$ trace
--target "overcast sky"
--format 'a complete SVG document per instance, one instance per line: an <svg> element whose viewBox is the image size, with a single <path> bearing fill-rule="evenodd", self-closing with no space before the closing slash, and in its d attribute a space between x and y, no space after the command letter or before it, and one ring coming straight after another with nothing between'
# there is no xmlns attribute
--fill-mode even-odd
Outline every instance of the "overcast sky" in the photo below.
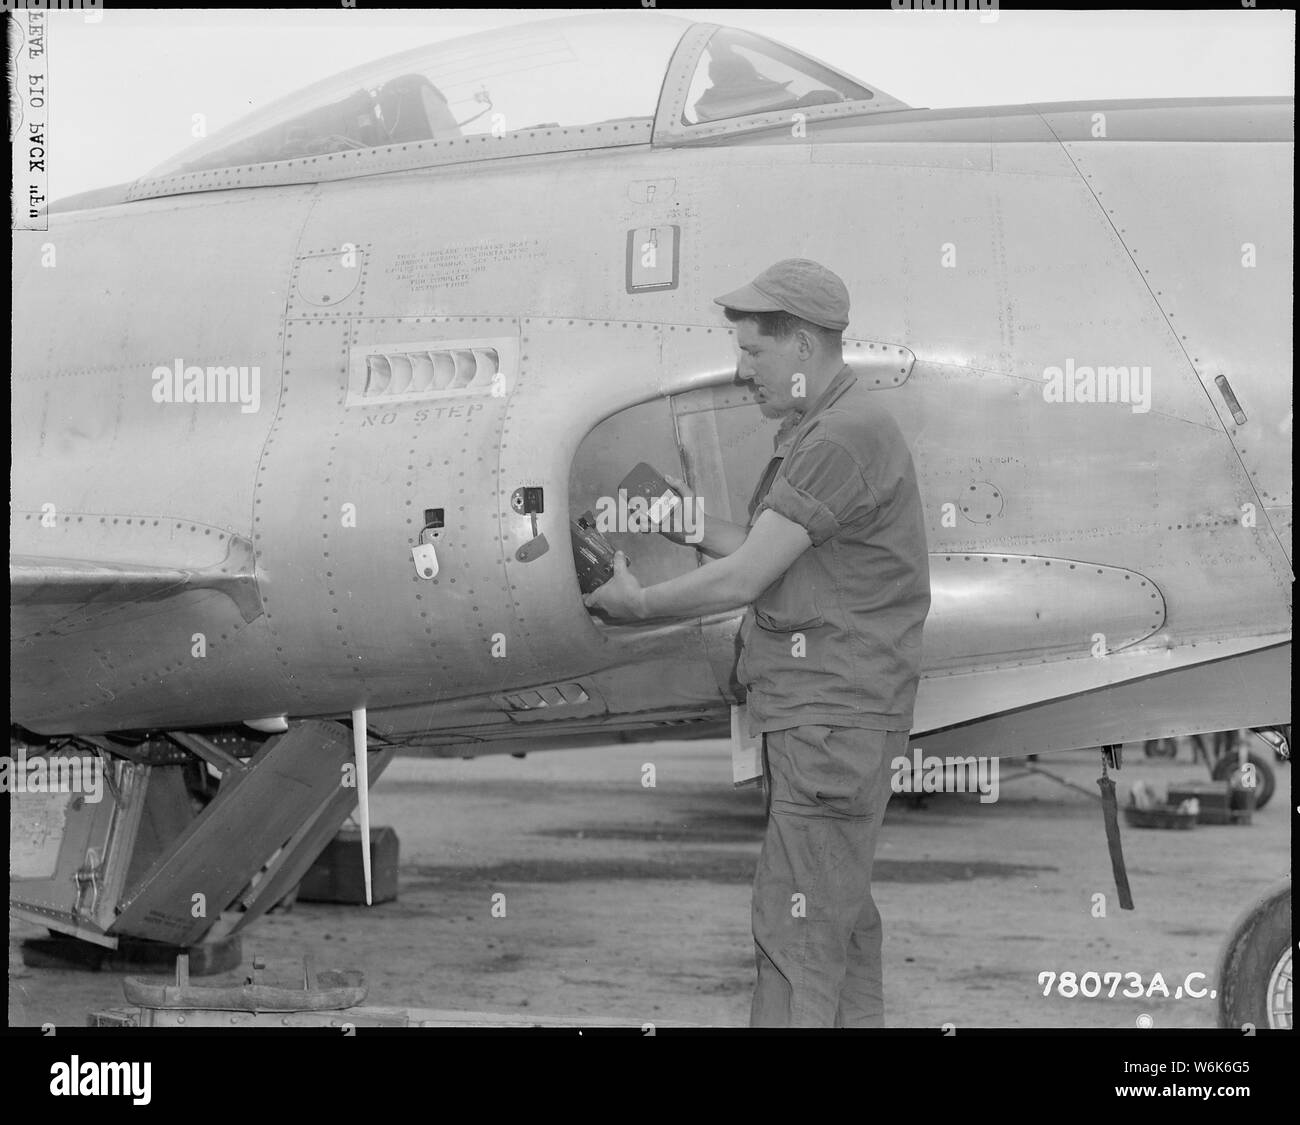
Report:
<svg viewBox="0 0 1300 1125"><path fill-rule="evenodd" d="M50 199L135 178L191 144L191 114L205 113L210 132L306 84L383 56L457 36L580 10L410 10L146 11L107 8L95 23L76 12L51 12L48 51L51 123L49 133ZM816 57L912 105L936 107L1111 98L1294 95L1294 13L1247 10L1216 12L1000 12L992 23L973 13L694 9L669 14L746 28Z"/></svg>

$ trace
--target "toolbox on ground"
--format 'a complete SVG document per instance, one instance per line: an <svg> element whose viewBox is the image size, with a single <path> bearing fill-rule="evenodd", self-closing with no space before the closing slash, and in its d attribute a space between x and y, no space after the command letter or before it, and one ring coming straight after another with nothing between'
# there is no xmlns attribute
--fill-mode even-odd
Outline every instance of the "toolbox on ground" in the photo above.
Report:
<svg viewBox="0 0 1300 1125"><path fill-rule="evenodd" d="M1199 813L1183 811L1176 806L1149 808L1140 808L1134 805L1126 805L1124 809L1127 822L1132 826L1142 828L1190 829L1196 827L1199 821Z"/></svg>
<svg viewBox="0 0 1300 1125"><path fill-rule="evenodd" d="M1176 806L1184 800L1194 798L1198 801L1200 810L1197 823L1215 825L1250 824L1254 809L1255 795L1253 790L1233 787L1228 780L1218 781L1194 781L1169 784L1167 800L1170 805Z"/></svg>
<svg viewBox="0 0 1300 1125"><path fill-rule="evenodd" d="M360 828L349 825L342 828L317 859L300 884L297 897L299 901L365 905L365 891ZM372 874L372 897L375 904L396 900L398 887L399 840L392 827L372 827L370 831Z"/></svg>

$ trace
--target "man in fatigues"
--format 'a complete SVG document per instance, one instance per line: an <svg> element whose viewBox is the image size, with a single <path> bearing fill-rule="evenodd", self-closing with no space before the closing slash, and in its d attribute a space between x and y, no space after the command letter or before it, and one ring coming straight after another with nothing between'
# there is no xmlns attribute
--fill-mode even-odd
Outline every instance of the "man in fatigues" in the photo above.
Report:
<svg viewBox="0 0 1300 1125"><path fill-rule="evenodd" d="M737 329L741 379L753 383L756 400L784 416L775 454L755 495L747 528L708 515L699 547L718 560L667 582L641 588L619 553L613 578L584 600L616 617L647 618L701 615L747 604L737 676L746 686L751 733L763 733L772 801L752 897L757 980L751 1013L752 1026L884 1026L880 920L869 886L876 841L891 790L889 763L906 751L920 666L922 627L931 601L924 516L911 455L896 422L843 361L841 334L848 324L849 294L839 277L813 261L787 258L764 271L750 284L716 299Z"/></svg>

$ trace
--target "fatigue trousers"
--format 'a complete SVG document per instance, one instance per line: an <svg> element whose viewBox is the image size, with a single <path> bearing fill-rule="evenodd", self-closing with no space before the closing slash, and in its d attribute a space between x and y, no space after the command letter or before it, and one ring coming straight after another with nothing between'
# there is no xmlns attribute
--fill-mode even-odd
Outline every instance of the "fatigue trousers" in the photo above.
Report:
<svg viewBox="0 0 1300 1125"><path fill-rule="evenodd" d="M871 895L870 879L877 838L891 790L891 760L906 753L908 734L851 727L805 726L766 734L765 741L770 793L769 817L753 890L752 915L757 971L750 1021L753 1027L883 1027L884 1017L881 961L881 919Z"/></svg>

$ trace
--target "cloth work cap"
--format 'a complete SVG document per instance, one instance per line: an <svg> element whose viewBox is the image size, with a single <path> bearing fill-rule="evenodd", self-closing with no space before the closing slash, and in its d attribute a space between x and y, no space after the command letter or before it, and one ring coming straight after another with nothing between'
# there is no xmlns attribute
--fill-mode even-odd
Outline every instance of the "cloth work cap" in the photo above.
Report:
<svg viewBox="0 0 1300 1125"><path fill-rule="evenodd" d="M766 312L783 311L825 328L843 331L849 324L849 294L843 281L831 271L813 260L794 258L779 261L762 272L749 284L715 299L714 303L739 312Z"/></svg>

